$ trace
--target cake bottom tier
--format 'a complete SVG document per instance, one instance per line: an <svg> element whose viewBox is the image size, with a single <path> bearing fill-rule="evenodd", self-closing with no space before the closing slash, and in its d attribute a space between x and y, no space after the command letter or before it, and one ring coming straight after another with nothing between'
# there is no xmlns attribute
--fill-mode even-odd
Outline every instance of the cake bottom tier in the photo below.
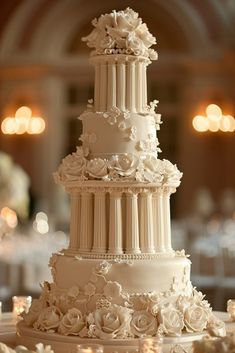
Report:
<svg viewBox="0 0 235 353"><path fill-rule="evenodd" d="M136 259L132 260L116 258L111 260L82 258L61 254L52 256L51 264L54 279L53 283L45 282L42 288L42 293L39 299L34 300L28 313L23 315L25 324L37 331L45 332L45 338L50 333L55 333L59 340L63 342L63 337L70 336L75 336L74 341L81 339L101 340L105 342L115 340L131 340L146 336L155 336L160 333L169 336L179 336L184 332L201 332L206 328L211 316L211 308L201 293L192 288L190 280L190 261L185 257L171 254L171 256L152 259Z"/></svg>
<svg viewBox="0 0 235 353"><path fill-rule="evenodd" d="M110 340L88 339L83 339L75 337L58 335L58 334L40 332L27 327L24 323L18 323L17 334L17 344L25 346L31 350L35 350L35 345L39 343L39 342L45 344L43 346L50 345L54 353L77 353L77 344L85 344L94 343L102 345L104 348L104 353L134 353L138 352L139 344L139 340L137 339ZM187 352L191 351L193 341L201 339L205 335L205 331L200 333L184 333L179 337L165 337L163 343L163 353L167 353L171 352L174 348L179 350L179 346Z"/></svg>

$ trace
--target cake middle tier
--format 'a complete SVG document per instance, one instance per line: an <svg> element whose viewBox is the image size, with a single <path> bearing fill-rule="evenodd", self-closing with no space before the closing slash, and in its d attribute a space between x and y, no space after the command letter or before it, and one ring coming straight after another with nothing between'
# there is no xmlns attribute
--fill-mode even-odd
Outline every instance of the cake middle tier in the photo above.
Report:
<svg viewBox="0 0 235 353"><path fill-rule="evenodd" d="M115 107L112 107L109 111L103 112L86 112L81 115L83 126L83 133L80 138L83 144L83 148L89 153L89 159L96 158L108 158L120 154L133 154L138 157L142 156L151 155L157 157L157 152L161 150L158 148L159 143L156 134L156 117L150 114L143 114L131 113L126 111L122 111Z"/></svg>
<svg viewBox="0 0 235 353"><path fill-rule="evenodd" d="M177 295L190 295L192 290L190 279L190 266L191 262L184 256L180 253L175 253L170 256L165 256L148 259L141 259L129 260L122 257L117 257L110 260L86 258L78 255L67 255L66 252L53 255L50 261L54 283L59 290L64 290L68 291L71 287L77 286L80 292L88 290L88 287L96 288L96 294L102 294L102 287L109 283L111 288L111 283L117 289L129 295L143 295L152 292L157 294L167 292L172 294L177 293ZM101 283L96 282L98 277Z"/></svg>

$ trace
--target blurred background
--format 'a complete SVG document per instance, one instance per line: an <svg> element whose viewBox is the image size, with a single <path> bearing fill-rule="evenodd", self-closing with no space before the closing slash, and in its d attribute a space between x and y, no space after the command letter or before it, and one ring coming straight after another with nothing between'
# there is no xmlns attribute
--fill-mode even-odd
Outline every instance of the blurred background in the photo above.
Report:
<svg viewBox="0 0 235 353"><path fill-rule="evenodd" d="M216 310L224 310L227 298L235 298L235 124L233 118L235 112L235 0L144 0L9 0L1 2L0 21L0 120L2 124L0 134L0 233L2 237L0 244L0 296L4 311L11 309L11 295L40 295L39 283L51 276L47 266L50 254L66 246L70 213L68 196L53 180L52 174L64 156L75 150L81 130L81 122L76 118L85 108L88 99L93 97L93 69L88 62L89 50L80 38L92 31L91 19L114 9L119 10L129 6L138 12L156 38L159 59L148 68L148 100L159 99L158 112L162 114L163 124L158 134L162 152L159 158L166 158L177 164L184 174L182 184L172 199L172 241L175 249L184 249L191 254L192 266L192 282L205 293ZM25 118L32 119L30 133L24 133L22 115L18 109L22 106L27 106ZM14 134L13 117L21 128ZM217 104L211 110L206 109L209 104Z"/></svg>

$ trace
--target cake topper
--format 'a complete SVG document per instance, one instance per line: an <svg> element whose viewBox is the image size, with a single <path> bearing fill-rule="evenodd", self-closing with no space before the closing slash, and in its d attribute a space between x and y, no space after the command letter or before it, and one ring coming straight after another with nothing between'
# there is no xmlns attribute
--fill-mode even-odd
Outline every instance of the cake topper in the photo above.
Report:
<svg viewBox="0 0 235 353"><path fill-rule="evenodd" d="M92 25L95 27L89 35L81 39L87 42L88 47L96 49L92 53L92 55L122 54L126 54L146 57L152 60L157 60L158 56L157 52L153 49L149 48L156 43L156 38L150 33L146 24L142 22L142 20L139 16L139 14L130 8L126 8L125 10L119 11L114 10L109 14L101 15L98 19L96 18L92 21Z"/></svg>

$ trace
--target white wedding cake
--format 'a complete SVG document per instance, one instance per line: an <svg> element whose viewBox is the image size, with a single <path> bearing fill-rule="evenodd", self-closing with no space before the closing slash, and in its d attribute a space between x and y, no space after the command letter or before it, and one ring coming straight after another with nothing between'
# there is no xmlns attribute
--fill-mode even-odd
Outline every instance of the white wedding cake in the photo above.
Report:
<svg viewBox="0 0 235 353"><path fill-rule="evenodd" d="M90 60L95 70L94 100L89 100L86 111L79 117L83 125L83 132L80 138L82 144L75 152L64 159L55 176L57 183L62 184L71 197L70 243L68 248L51 256L50 265L53 277L53 283L43 283L40 299L34 300L30 310L19 325L19 342L32 347L38 342L49 343L57 353L75 351L76 344L83 342L101 342L106 348L106 352L113 351L124 352L126 348L135 350L138 345L138 338L160 334L168 336L180 336L185 332L193 333L205 330L212 316L211 308L202 295L193 288L190 279L190 261L183 251L173 251L171 243L170 196L179 185L182 174L170 161L158 159L159 145L156 133L161 123L161 117L155 110L158 101L147 104L147 89L146 70L151 61L157 59L157 54L151 47L157 41L135 11L128 9L104 15L92 22L94 28L90 35L82 39L93 49Z"/></svg>

